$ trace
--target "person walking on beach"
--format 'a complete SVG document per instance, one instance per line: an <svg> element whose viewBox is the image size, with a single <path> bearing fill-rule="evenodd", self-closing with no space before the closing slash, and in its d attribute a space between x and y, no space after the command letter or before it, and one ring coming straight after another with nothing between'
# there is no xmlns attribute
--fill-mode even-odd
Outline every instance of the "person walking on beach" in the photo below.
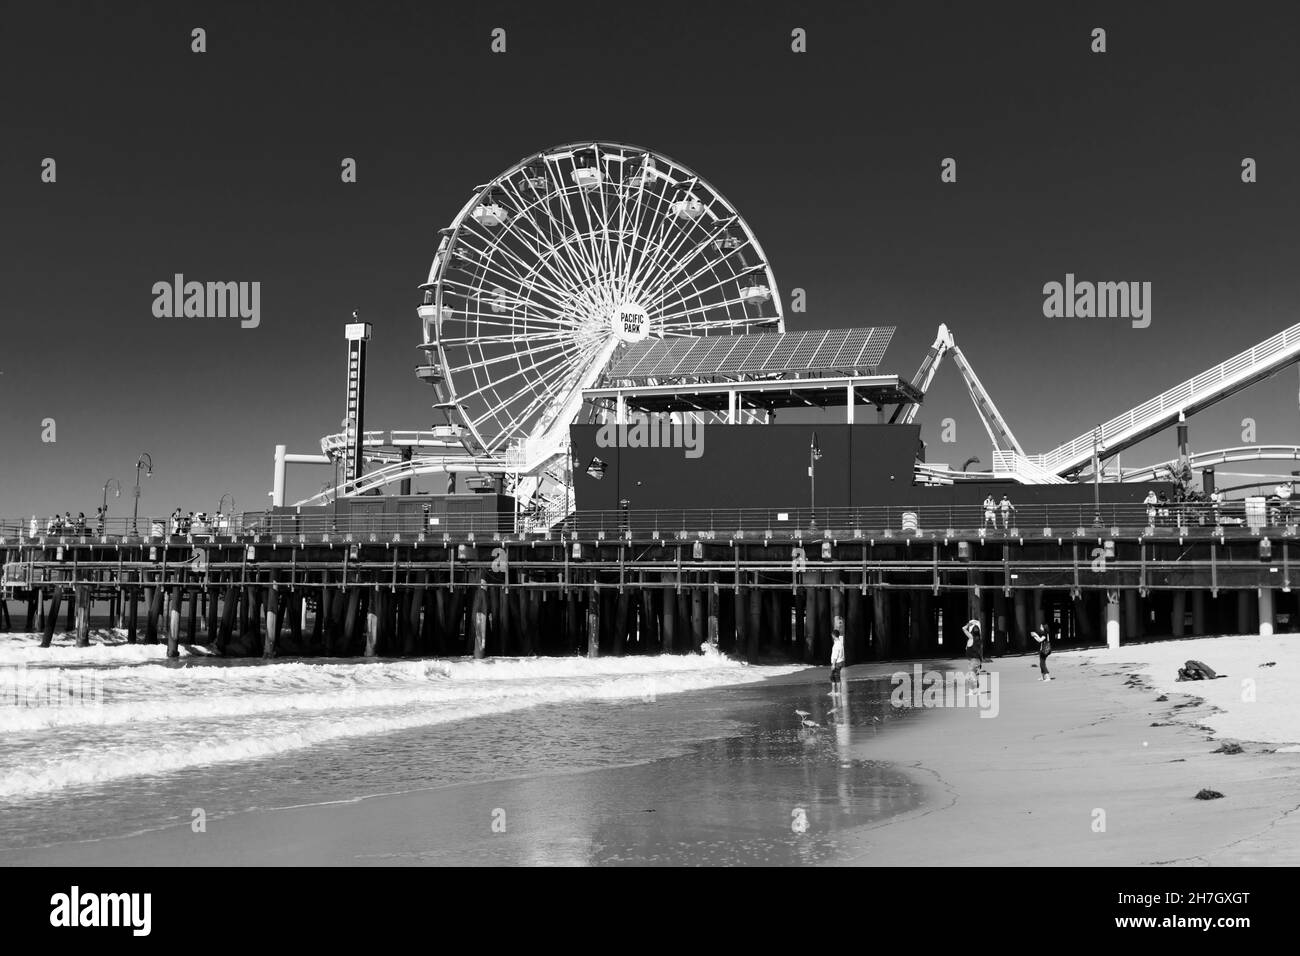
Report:
<svg viewBox="0 0 1300 956"><path fill-rule="evenodd" d="M984 514L984 520L983 527L991 526L996 530L997 526L996 515L996 506L991 492L984 500L983 504Z"/></svg>
<svg viewBox="0 0 1300 956"><path fill-rule="evenodd" d="M1038 643L1038 649L1040 672L1040 681L1049 681L1053 679L1047 669L1047 659L1051 652L1050 632L1046 623L1041 623L1038 627L1030 631L1030 636Z"/></svg>
<svg viewBox="0 0 1300 956"><path fill-rule="evenodd" d="M833 687L837 685L840 679L841 672L845 662L845 649L844 634L836 627L832 632L833 642L831 653L831 669L830 680Z"/></svg>
<svg viewBox="0 0 1300 956"><path fill-rule="evenodd" d="M984 661L982 635L982 627L978 619L972 619L963 626L962 631L967 636L967 659L977 661L976 670L982 669Z"/></svg>

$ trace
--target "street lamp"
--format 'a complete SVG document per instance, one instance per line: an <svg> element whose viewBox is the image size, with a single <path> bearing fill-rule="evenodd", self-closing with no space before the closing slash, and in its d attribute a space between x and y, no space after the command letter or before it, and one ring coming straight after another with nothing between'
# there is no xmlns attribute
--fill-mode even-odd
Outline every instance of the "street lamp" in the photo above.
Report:
<svg viewBox="0 0 1300 956"><path fill-rule="evenodd" d="M811 437L808 473L810 481L810 509L812 513L809 527L816 528L815 513L815 463L823 456L818 444L817 434L814 430Z"/></svg>
<svg viewBox="0 0 1300 956"><path fill-rule="evenodd" d="M132 532L133 536L138 536L138 508L141 491L140 484L140 467L147 467L146 477L152 477L152 459L148 453L142 453L138 458L135 468L136 474L134 490L134 498Z"/></svg>
<svg viewBox="0 0 1300 956"><path fill-rule="evenodd" d="M1102 527L1100 503L1100 468L1099 445L1101 434L1101 425L1096 425L1093 431L1093 448L1092 465L1094 473L1094 527L1098 528Z"/></svg>
<svg viewBox="0 0 1300 956"><path fill-rule="evenodd" d="M122 488L120 482L114 478L110 478L103 484L102 516L105 520L107 517L107 493L110 486L114 486L114 497L120 497Z"/></svg>

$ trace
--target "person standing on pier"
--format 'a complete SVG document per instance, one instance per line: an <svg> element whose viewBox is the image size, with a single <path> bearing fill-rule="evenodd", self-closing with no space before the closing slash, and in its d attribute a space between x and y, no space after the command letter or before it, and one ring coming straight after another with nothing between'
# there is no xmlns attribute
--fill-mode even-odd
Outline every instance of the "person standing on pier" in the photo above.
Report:
<svg viewBox="0 0 1300 956"><path fill-rule="evenodd" d="M1040 681L1049 681L1053 679L1047 669L1047 659L1051 652L1051 645L1050 632L1046 623L1041 623L1038 627L1030 631L1030 636L1038 643L1038 649L1040 672Z"/></svg>
<svg viewBox="0 0 1300 956"><path fill-rule="evenodd" d="M831 653L831 669L830 680L833 688L837 686L840 679L840 675L845 662L845 649L844 634L836 627L832 632L833 642Z"/></svg>
<svg viewBox="0 0 1300 956"><path fill-rule="evenodd" d="M1156 522L1156 508L1158 501L1156 494L1154 490L1149 490L1147 495L1143 501L1146 506L1148 522L1148 526L1154 527Z"/></svg>
<svg viewBox="0 0 1300 956"><path fill-rule="evenodd" d="M990 492L986 497L983 503L984 515L984 519L983 528L992 525L995 531L997 527L996 514L996 507L994 499Z"/></svg>
<svg viewBox="0 0 1300 956"><path fill-rule="evenodd" d="M1001 511L1004 530L1009 530L1009 522L1010 514L1016 510L1014 505L1011 502L1008 496L1004 493L1000 500L999 507Z"/></svg>

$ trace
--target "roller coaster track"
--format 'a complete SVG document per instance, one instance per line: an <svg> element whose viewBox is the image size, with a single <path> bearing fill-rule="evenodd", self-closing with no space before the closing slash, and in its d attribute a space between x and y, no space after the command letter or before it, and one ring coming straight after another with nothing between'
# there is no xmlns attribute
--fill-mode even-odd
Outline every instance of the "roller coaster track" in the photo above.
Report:
<svg viewBox="0 0 1300 956"><path fill-rule="evenodd" d="M1275 374L1300 360L1300 324L1296 324L1208 370L1177 385L1101 425L1097 448L1104 458L1112 456L1177 422L1180 416L1191 415ZM1094 448L1094 429L1044 454L1025 456L1036 466L1059 476L1072 476L1090 462Z"/></svg>
<svg viewBox="0 0 1300 956"><path fill-rule="evenodd" d="M1217 449L1189 455L1188 464L1194 471L1234 462L1261 460L1300 460L1300 445L1256 445ZM1179 458L1133 470L1125 470L1122 481L1137 482L1157 480L1163 476L1173 475L1181 463Z"/></svg>

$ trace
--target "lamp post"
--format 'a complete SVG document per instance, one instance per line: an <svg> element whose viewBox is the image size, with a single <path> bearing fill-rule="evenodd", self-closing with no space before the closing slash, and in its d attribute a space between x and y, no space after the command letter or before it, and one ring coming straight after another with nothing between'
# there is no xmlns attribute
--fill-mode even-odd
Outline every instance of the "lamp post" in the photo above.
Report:
<svg viewBox="0 0 1300 956"><path fill-rule="evenodd" d="M811 436L808 473L810 481L810 509L812 513L809 527L816 528L815 513L815 463L823 456L819 446L815 430Z"/></svg>
<svg viewBox="0 0 1300 956"><path fill-rule="evenodd" d="M140 482L140 467L147 467L146 477L152 477L152 459L148 453L142 453L137 460L135 468L136 475L135 480L132 531L133 536L138 536L138 506L141 493Z"/></svg>
<svg viewBox="0 0 1300 956"><path fill-rule="evenodd" d="M121 491L121 484L116 478L111 478L104 482L101 515L103 519L107 519L107 493L110 485L115 485L114 492L114 497L120 497Z"/></svg>
<svg viewBox="0 0 1300 956"><path fill-rule="evenodd" d="M1094 473L1094 527L1102 527L1100 503L1100 469L1099 446L1101 431L1101 425L1096 425L1093 432L1093 450L1092 465Z"/></svg>
<svg viewBox="0 0 1300 956"><path fill-rule="evenodd" d="M336 455L334 459L334 484L332 496L333 515L331 529L331 534L337 533L339 482L339 469L341 458Z"/></svg>

